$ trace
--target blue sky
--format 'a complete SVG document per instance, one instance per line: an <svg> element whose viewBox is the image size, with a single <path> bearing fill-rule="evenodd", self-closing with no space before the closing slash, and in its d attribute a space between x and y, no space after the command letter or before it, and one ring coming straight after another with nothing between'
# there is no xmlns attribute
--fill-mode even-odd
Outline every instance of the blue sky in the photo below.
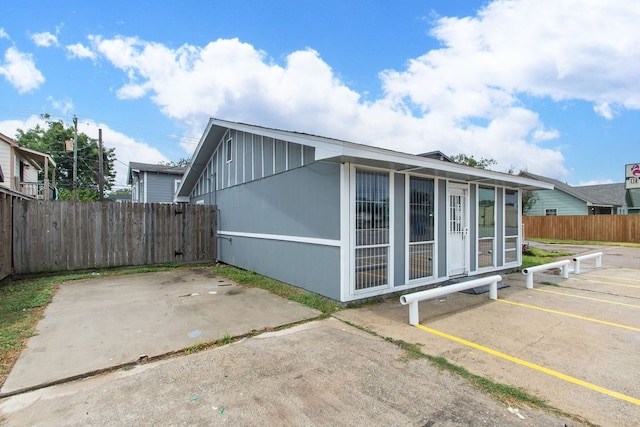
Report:
<svg viewBox="0 0 640 427"><path fill-rule="evenodd" d="M440 150L448 154L461 153L498 160L495 170L522 169L563 180L574 185L624 181L624 164L640 161L640 2L629 0L562 0L464 1L431 0L413 1L248 1L126 2L0 1L0 132L13 137L17 128L32 128L44 112L69 124L77 114L81 130L94 138L102 127L105 144L116 149L118 185L124 185L128 161L158 162L190 156L210 117L316 134L413 153Z"/></svg>

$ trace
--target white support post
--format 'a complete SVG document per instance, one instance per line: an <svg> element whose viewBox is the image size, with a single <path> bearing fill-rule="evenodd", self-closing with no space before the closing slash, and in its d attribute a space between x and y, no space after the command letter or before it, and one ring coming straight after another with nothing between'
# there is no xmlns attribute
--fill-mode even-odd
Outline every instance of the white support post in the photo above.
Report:
<svg viewBox="0 0 640 427"><path fill-rule="evenodd" d="M561 268L561 274L563 279L568 279L569 275L569 268L570 260L563 260L555 262L544 264L527 268L522 270L522 273L526 275L526 285L527 289L533 289L533 273L536 272L548 270L554 268Z"/></svg>
<svg viewBox="0 0 640 427"><path fill-rule="evenodd" d="M419 301L417 300L412 302L409 305L409 323L412 325L417 325L419 322L419 306L418 308Z"/></svg>
<svg viewBox="0 0 640 427"><path fill-rule="evenodd" d="M404 295L399 298L402 305L409 305L409 324L414 325L419 324L419 310L418 306L419 302L423 300L436 298L456 292L469 289L480 286L489 285L489 299L497 300L497 284L503 278L499 275L494 275L473 280L426 290Z"/></svg>
<svg viewBox="0 0 640 427"><path fill-rule="evenodd" d="M596 268L602 268L602 258L603 252L597 252L595 253L587 254L579 256L573 257L574 265L574 274L577 275L581 273L581 262L590 259L595 258Z"/></svg>

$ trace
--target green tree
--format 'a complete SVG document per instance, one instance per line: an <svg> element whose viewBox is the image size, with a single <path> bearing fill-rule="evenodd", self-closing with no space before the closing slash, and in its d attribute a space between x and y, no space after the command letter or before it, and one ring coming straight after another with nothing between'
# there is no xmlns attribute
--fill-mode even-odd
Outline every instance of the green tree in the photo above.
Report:
<svg viewBox="0 0 640 427"><path fill-rule="evenodd" d="M110 192L110 194L115 195L132 195L131 188L121 188Z"/></svg>
<svg viewBox="0 0 640 427"><path fill-rule="evenodd" d="M180 158L177 162L173 161L162 161L157 164L162 165L164 165L172 167L188 167L190 163L191 159L187 158Z"/></svg>
<svg viewBox="0 0 640 427"><path fill-rule="evenodd" d="M533 191L529 190L522 190L522 214L527 214L534 206L538 200L537 194ZM515 168L512 164L507 172L507 173L513 175L515 174ZM517 174L521 176L525 172L527 172L526 168L522 170Z"/></svg>
<svg viewBox="0 0 640 427"><path fill-rule="evenodd" d="M464 154L456 154L458 155L449 156L452 162L465 165L470 166L481 169L487 169L491 166L497 164L497 161L493 159L480 158L480 160L476 160L472 154L472 156L468 156Z"/></svg>
<svg viewBox="0 0 640 427"><path fill-rule="evenodd" d="M56 185L58 189L58 198L62 200L73 200L73 151L67 151L65 141L74 140L74 126L66 126L62 121L51 121L46 114L42 116L46 121L46 127L37 126L26 131L18 128L16 140L22 146L49 154L56 163ZM99 200L99 148L97 139L89 138L85 133L79 133L77 140L78 161L77 166L77 188L78 200L92 201ZM114 149L103 149L104 192L111 190L115 180L115 173L114 169L115 155Z"/></svg>

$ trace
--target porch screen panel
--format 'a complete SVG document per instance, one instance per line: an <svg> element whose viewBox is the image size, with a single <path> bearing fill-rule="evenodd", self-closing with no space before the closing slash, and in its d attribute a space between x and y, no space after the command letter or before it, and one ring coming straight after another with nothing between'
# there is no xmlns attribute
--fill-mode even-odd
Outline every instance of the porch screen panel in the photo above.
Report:
<svg viewBox="0 0 640 427"><path fill-rule="evenodd" d="M389 284L388 274L390 230L389 211L389 189L390 185L389 174L385 173L356 170L356 186L355 205L356 219L355 270L355 289L360 290Z"/></svg>
<svg viewBox="0 0 640 427"><path fill-rule="evenodd" d="M518 192L514 190L505 190L505 197L505 263L516 262L518 254L518 212L519 208L518 203Z"/></svg>
<svg viewBox="0 0 640 427"><path fill-rule="evenodd" d="M490 267L494 265L495 239L495 189L487 187L480 187L478 194L478 266L481 268L486 267Z"/></svg>
<svg viewBox="0 0 640 427"><path fill-rule="evenodd" d="M434 181L430 179L410 177L409 214L409 279L411 280L425 277L433 276L434 223Z"/></svg>

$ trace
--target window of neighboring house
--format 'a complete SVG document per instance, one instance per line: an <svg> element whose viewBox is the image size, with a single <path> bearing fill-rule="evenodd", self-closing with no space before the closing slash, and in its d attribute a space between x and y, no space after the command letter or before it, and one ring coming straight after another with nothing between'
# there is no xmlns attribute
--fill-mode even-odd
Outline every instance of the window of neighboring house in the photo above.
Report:
<svg viewBox="0 0 640 427"><path fill-rule="evenodd" d="M232 153L232 139L230 136L226 141L226 161L227 163L232 161L233 158Z"/></svg>
<svg viewBox="0 0 640 427"><path fill-rule="evenodd" d="M174 182L174 194L176 194L181 183L181 180L179 179L175 179Z"/></svg>
<svg viewBox="0 0 640 427"><path fill-rule="evenodd" d="M545 209L545 215L548 216L556 216L557 214L557 209Z"/></svg>

